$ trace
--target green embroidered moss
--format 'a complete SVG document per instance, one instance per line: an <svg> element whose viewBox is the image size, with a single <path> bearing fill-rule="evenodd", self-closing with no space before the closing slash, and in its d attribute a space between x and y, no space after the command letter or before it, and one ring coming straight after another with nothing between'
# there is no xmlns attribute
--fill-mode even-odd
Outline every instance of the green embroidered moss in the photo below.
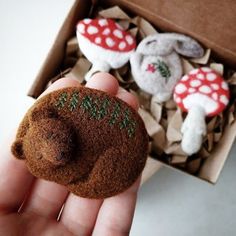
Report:
<svg viewBox="0 0 236 236"><path fill-rule="evenodd" d="M131 119L130 114L130 112L127 108L124 112L124 117L122 121L120 123L120 129L128 128L127 129L128 135L129 137L133 137L133 136L135 132L136 127L136 123L135 121Z"/></svg>
<svg viewBox="0 0 236 236"><path fill-rule="evenodd" d="M92 102L92 97L88 95L84 97L81 103L80 107L84 109L85 111L89 111L92 107L93 103Z"/></svg>
<svg viewBox="0 0 236 236"><path fill-rule="evenodd" d="M95 119L99 120L103 119L107 114L108 116L108 109L111 104L111 100L107 97L105 98L100 102L98 97L94 98L90 95L86 95L82 100L80 105L79 107L83 109L85 112L89 113L91 119ZM114 109L111 115L109 122L110 125L114 125L118 120L121 115L122 119L119 123L120 130L121 129L127 129L128 135L129 137L133 137L136 127L136 122L130 118L130 111L127 107L122 113L120 102L116 102L114 105ZM76 92L72 93L68 107L71 112L75 110L78 106L79 102L79 92L74 91ZM59 109L60 109L64 108L66 103L68 99L68 94L65 92L59 96L58 100L55 104L55 106Z"/></svg>
<svg viewBox="0 0 236 236"><path fill-rule="evenodd" d="M89 96L85 96L83 100L82 99L81 107L86 111L90 113L91 118L97 119L99 120L105 117L108 113L107 114L107 109L110 103L110 100L107 98L104 99L100 105L100 103L98 99L93 99L93 98Z"/></svg>
<svg viewBox="0 0 236 236"><path fill-rule="evenodd" d="M114 109L111 115L111 119L109 120L109 124L112 125L116 124L115 123L118 119L120 115L121 111L121 106L118 102L116 103L115 104Z"/></svg>
<svg viewBox="0 0 236 236"><path fill-rule="evenodd" d="M97 115L97 119L99 120L103 118L108 114L107 109L110 104L110 100L107 98L105 98L102 103L98 111Z"/></svg>
<svg viewBox="0 0 236 236"><path fill-rule="evenodd" d="M130 122L130 117L129 116L130 114L128 109L127 108L124 112L124 117L122 121L120 123L120 129L122 129L128 127L128 126Z"/></svg>
<svg viewBox="0 0 236 236"><path fill-rule="evenodd" d="M129 127L128 128L128 135L130 138L134 136L136 128L136 122L132 120L130 123Z"/></svg>
<svg viewBox="0 0 236 236"><path fill-rule="evenodd" d="M79 93L78 92L74 92L72 95L72 98L71 96L69 107L70 111L73 111L78 105L79 100L78 99Z"/></svg>
<svg viewBox="0 0 236 236"><path fill-rule="evenodd" d="M65 92L61 94L58 100L55 104L55 105L58 109L62 109L65 105L65 104L67 101L68 94Z"/></svg>
<svg viewBox="0 0 236 236"><path fill-rule="evenodd" d="M96 99L92 104L91 108L89 112L90 112L90 117L94 119L97 119L98 113L97 101L98 102Z"/></svg>

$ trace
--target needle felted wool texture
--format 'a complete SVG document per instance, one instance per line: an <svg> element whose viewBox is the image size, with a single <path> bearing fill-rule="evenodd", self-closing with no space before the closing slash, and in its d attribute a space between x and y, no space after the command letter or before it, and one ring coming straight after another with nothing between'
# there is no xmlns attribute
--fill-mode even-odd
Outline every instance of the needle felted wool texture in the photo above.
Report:
<svg viewBox="0 0 236 236"><path fill-rule="evenodd" d="M112 196L125 190L134 183L143 170L147 158L148 146L148 136L143 122L135 110L124 102L117 98L100 91L83 87L78 87L65 88L51 93L41 98L29 109L19 127L17 134L16 140L12 146L12 151L16 158L24 159L30 172L37 177L56 182L63 185L67 186L70 191L82 197L91 198L104 198Z"/></svg>
<svg viewBox="0 0 236 236"><path fill-rule="evenodd" d="M108 72L112 68L116 69L121 67L129 61L130 56L136 48L136 41L130 33L123 30L121 26L111 19L88 19L81 20L77 25L77 38L80 49L87 58L93 65L89 72L84 76L87 81L95 72L100 71Z"/></svg>
<svg viewBox="0 0 236 236"><path fill-rule="evenodd" d="M140 88L146 92L155 96L157 101L162 102L169 100L172 95L173 89L175 85L182 75L182 67L180 59L179 54L190 57L197 58L203 56L204 52L203 48L193 39L184 35L175 33L161 33L148 36L141 41L136 50L131 56L130 61L132 74L134 79Z"/></svg>
<svg viewBox="0 0 236 236"><path fill-rule="evenodd" d="M190 71L188 75L183 76L177 84L174 89L174 99L178 106L184 111L188 111L188 115L182 125L181 130L183 136L181 144L183 150L189 155L191 155L199 151L201 147L203 136L206 136L207 130L205 119L206 116L214 116L220 113L225 109L229 102L229 90L228 85L220 75L216 72L210 68L203 67Z"/></svg>

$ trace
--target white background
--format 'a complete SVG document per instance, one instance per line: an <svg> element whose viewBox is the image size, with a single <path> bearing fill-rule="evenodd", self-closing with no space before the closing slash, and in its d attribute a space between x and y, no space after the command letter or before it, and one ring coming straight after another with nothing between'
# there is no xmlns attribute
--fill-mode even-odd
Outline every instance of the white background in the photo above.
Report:
<svg viewBox="0 0 236 236"><path fill-rule="evenodd" d="M158 235L165 236L206 236L210 235L219 236L225 235L227 236L236 235L236 145L234 145L217 185L213 186L207 183L182 173L165 168L163 168L142 187L140 191L131 234L133 236L141 236L145 235L150 236ZM63 21L74 0L0 0L0 99L1 103L0 116L0 142L6 139L22 117L26 110L33 101L26 95L39 69L42 64Z"/></svg>

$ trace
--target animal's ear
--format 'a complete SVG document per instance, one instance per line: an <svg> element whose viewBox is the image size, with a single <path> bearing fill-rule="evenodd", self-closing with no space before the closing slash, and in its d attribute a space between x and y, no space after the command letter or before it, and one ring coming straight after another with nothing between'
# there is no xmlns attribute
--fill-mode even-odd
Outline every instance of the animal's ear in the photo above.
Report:
<svg viewBox="0 0 236 236"><path fill-rule="evenodd" d="M23 139L19 138L21 139L17 139L12 145L11 150L14 156L19 159L25 159L23 148Z"/></svg>
<svg viewBox="0 0 236 236"><path fill-rule="evenodd" d="M166 51L165 47L159 47L161 34L154 34L146 37L140 42L136 50L136 52L137 52L144 55L159 55L163 54L162 50Z"/></svg>
<svg viewBox="0 0 236 236"><path fill-rule="evenodd" d="M43 119L52 118L57 118L58 116L58 114L56 110L52 108L45 109L44 107L44 109L36 107L36 108L33 109L30 114L29 117L30 122L33 122L38 121Z"/></svg>
<svg viewBox="0 0 236 236"><path fill-rule="evenodd" d="M169 34L169 38L173 40L173 47L176 52L184 56L195 58L202 57L204 54L204 50L199 43L194 40L191 38L181 34L171 33Z"/></svg>

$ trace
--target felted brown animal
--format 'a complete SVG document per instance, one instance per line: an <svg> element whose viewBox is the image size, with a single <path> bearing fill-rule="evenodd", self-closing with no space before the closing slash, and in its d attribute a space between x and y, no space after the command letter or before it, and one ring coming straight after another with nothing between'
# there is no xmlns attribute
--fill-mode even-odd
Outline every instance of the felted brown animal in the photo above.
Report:
<svg viewBox="0 0 236 236"><path fill-rule="evenodd" d="M24 159L29 170L34 176L59 183L68 187L69 190L77 195L88 198L106 198L117 194L125 190L134 183L143 170L147 158L148 140L148 136L143 122L135 110L121 100L104 92L83 87L72 87L55 91L41 98L29 109L19 127L17 134L16 140L12 146L12 153L19 159Z"/></svg>

